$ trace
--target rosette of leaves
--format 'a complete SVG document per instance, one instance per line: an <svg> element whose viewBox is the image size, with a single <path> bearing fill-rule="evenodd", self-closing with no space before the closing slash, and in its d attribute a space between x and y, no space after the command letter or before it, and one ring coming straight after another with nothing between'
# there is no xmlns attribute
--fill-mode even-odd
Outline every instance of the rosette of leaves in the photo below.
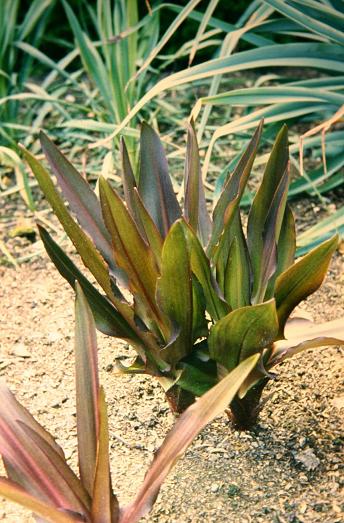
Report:
<svg viewBox="0 0 344 523"><path fill-rule="evenodd" d="M137 352L137 357L128 368L118 363L119 372L149 374L157 378L164 388L172 409L179 412L210 388L248 356L260 353L259 363L230 405L235 424L246 428L256 421L262 390L272 375L270 370L278 363L303 349L344 342L343 320L296 332L300 336L295 340L295 321L286 329L288 320L295 307L321 285L339 239L335 235L295 262L295 227L293 215L286 200L290 176L287 126L282 127L276 139L249 213L246 230L242 225L240 204L256 155L262 131L261 122L236 166L229 175L211 216L208 211L201 176L199 152L193 123L188 129L183 206L176 198L162 145L157 134L148 124L142 123L140 144L140 163L137 174L132 170L125 145L122 141L122 170L124 199L104 178L99 179L100 202L90 186L46 136L41 134L42 147L62 193L62 197L45 168L29 152L23 151L44 193L85 265L93 275L101 291L88 280L41 226L40 231L46 250L59 271L73 287L79 282L91 306L98 329L106 334L126 340ZM133 300L128 300L122 289L129 289Z"/></svg>
<svg viewBox="0 0 344 523"><path fill-rule="evenodd" d="M161 485L174 464L206 424L222 412L235 395L242 382L255 366L258 356L250 357L192 406L179 418L159 449L134 500L128 506L120 507L118 500L112 490L110 468L108 419L104 391L99 384L95 325L91 310L80 287L77 283L75 347L76 379L76 409L78 446L79 478L67 464L63 451L53 438L15 398L4 383L0 382L0 452L8 477L0 477L0 495L32 511L37 521L51 523L135 523L151 509L157 497Z"/></svg>

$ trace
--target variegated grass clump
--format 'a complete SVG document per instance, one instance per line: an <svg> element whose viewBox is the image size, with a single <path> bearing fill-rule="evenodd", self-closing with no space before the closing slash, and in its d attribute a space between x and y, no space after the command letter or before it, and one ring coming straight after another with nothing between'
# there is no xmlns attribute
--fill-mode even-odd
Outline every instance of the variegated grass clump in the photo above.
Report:
<svg viewBox="0 0 344 523"><path fill-rule="evenodd" d="M342 343L344 339L344 322L340 320L318 326L289 318L296 306L321 285L338 242L336 235L295 261L295 223L287 199L290 178L287 127L282 127L276 139L249 213L246 232L242 227L240 204L256 155L262 131L261 122L234 169L229 175L211 216L208 211L202 182L198 146L193 123L189 126L186 152L183 206L179 203L173 189L163 148L158 136L148 124L142 123L140 145L140 165L136 173L131 166L124 142L122 142L122 169L124 200L104 177L99 180L100 202L87 182L42 132L41 139L42 147L62 193L62 197L44 167L27 151L23 151L44 193L87 268L91 271L102 291L92 285L44 229L40 227L41 236L49 255L60 272L74 288L76 281L80 284L91 307L98 329L104 333L127 341L137 352L137 358L127 368L118 362L118 372L150 374L159 380L174 411L180 412L251 355L259 353L259 361L230 404L235 426L247 428L256 422L263 387L275 376L270 372L278 363L307 348ZM132 301L123 297L123 287L132 293ZM63 200L68 200L69 211Z"/></svg>

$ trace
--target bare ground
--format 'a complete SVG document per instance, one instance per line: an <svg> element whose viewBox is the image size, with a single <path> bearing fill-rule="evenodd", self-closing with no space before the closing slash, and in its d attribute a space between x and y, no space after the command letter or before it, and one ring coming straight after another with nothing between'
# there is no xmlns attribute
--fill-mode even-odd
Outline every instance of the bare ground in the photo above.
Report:
<svg viewBox="0 0 344 523"><path fill-rule="evenodd" d="M265 394L272 394L261 415L260 422L254 431L245 433L234 432L224 416L205 429L173 471L163 487L153 512L146 520L150 522L188 523L215 522L318 523L339 523L343 521L344 501L340 491L344 481L341 476L342 418L344 403L343 381L340 372L343 360L341 348L322 348L307 352L280 366L278 378ZM64 449L70 463L76 467L76 440L73 353L73 293L48 260L43 259L17 269L1 267L0 314L1 327L0 374L20 400L57 439ZM123 343L99 335L100 376L109 402L113 484L122 504L128 502L142 481L145 469L174 421L158 384L146 377L116 377L113 371L114 357L131 354ZM304 304L303 308L312 313L315 320L334 319L343 315L344 257L337 253L332 263L330 272L323 287ZM15 505L0 500L0 520L6 523L28 523L34 520Z"/></svg>

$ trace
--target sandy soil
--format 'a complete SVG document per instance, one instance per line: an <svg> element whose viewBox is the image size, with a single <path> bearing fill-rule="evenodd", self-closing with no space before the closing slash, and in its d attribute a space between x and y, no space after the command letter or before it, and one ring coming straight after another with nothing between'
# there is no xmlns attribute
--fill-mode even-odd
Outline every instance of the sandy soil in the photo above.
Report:
<svg viewBox="0 0 344 523"><path fill-rule="evenodd" d="M159 523L244 522L289 523L339 523L343 521L343 499L339 493L344 479L340 476L342 435L341 431L344 397L340 370L343 360L341 348L322 348L300 355L279 368L279 377L265 393L272 394L262 413L259 424L254 431L245 433L234 432L225 417L218 419L201 434L171 474L163 487L154 510L146 521ZM64 449L72 466L76 467L76 439L73 356L73 292L45 257L17 269L1 267L0 314L1 329L0 372L18 398L57 439ZM132 352L123 344L99 334L100 375L109 402L113 483L122 504L128 502L142 481L146 467L173 422L159 385L147 377L116 377L113 371L113 359L120 355L128 357ZM315 320L335 319L343 314L344 261L338 253L332 263L330 272L323 287L304 304L303 308L312 313ZM0 500L0 520L5 523L26 523L34 521L30 516L15 505Z"/></svg>

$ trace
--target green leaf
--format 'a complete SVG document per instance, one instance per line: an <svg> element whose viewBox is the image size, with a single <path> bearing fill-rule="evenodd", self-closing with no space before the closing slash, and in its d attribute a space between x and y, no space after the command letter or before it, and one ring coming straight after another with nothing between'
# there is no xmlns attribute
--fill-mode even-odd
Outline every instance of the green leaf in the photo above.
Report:
<svg viewBox="0 0 344 523"><path fill-rule="evenodd" d="M159 269L161 264L161 253L163 241L159 231L152 218L145 207L137 189L137 185L131 165L127 149L124 140L121 141L122 163L122 176L125 199L128 209L142 237L149 245L154 253L156 262Z"/></svg>
<svg viewBox="0 0 344 523"><path fill-rule="evenodd" d="M305 231L297 237L297 244L299 248L297 253L299 256L299 250L310 244L318 244L322 242L326 237L332 236L337 232L341 238L344 234L344 206L334 211L336 212L331 212L331 215L321 220L316 224Z"/></svg>
<svg viewBox="0 0 344 523"><path fill-rule="evenodd" d="M197 339L208 335L208 320L205 313L206 308L206 304L203 289L196 277L192 274L192 289L193 301L192 310L193 314L192 329L192 337L194 343Z"/></svg>
<svg viewBox="0 0 344 523"><path fill-rule="evenodd" d="M184 178L185 191L184 200L184 210L185 218L195 233L199 233L203 245L207 245L211 230L211 221L207 211L206 203L201 174L200 162L198 144L193 122L192 120L188 127L188 136L186 154Z"/></svg>
<svg viewBox="0 0 344 523"><path fill-rule="evenodd" d="M26 149L22 148L24 156L31 168L42 190L62 225L75 246L85 265L92 273L105 292L111 299L113 292L111 287L108 269L103 259L87 235L72 218L65 205L61 197L55 187L48 173L40 163Z"/></svg>
<svg viewBox="0 0 344 523"><path fill-rule="evenodd" d="M218 319L225 315L229 312L229 306L221 296L214 278L211 271L209 259L207 257L197 237L190 227L184 222L183 227L190 254L190 260L192 272L196 277L202 287L206 303L206 308L212 318Z"/></svg>
<svg viewBox="0 0 344 523"><path fill-rule="evenodd" d="M296 247L296 234L294 217L290 207L287 202L286 206L277 247L277 268L272 278L270 279L265 296L265 299L269 299L273 297L276 278L279 275L291 266L294 262Z"/></svg>
<svg viewBox="0 0 344 523"><path fill-rule="evenodd" d="M344 25L344 16L339 10L333 9L331 5L327 5L320 2L301 2L296 0L292 1L272 0L266 0L267 3L273 7L279 12L289 18L311 31L325 37L330 40L343 45L344 41L343 27Z"/></svg>
<svg viewBox="0 0 344 523"><path fill-rule="evenodd" d="M116 121L121 121L121 116L126 113L121 111L120 103L122 99L121 90L116 98L118 103L113 103L113 98L112 85L109 79L105 65L101 58L101 57L95 46L86 33L83 32L78 20L67 1L63 0L62 1L71 28L75 37L76 43L79 49L80 53L85 69L98 88L102 97L105 102L108 109L112 114Z"/></svg>
<svg viewBox="0 0 344 523"><path fill-rule="evenodd" d="M179 386L184 390L188 391L199 397L206 393L210 389L217 384L218 380L217 373L217 367L216 362L208 358L206 359L198 355L196 349L181 362L182 372L176 383Z"/></svg>
<svg viewBox="0 0 344 523"><path fill-rule="evenodd" d="M271 269L270 263L274 264L274 260L269 256L268 261L262 257L265 249L265 254L270 254L271 251L278 241L283 217L284 207L280 202L285 198L285 189L288 179L286 173L289 158L288 145L288 131L286 126L283 126L276 139L265 170L262 182L253 201L249 215L247 229L247 242L252 266L253 278L253 284L252 295L255 302L262 300L263 293L265 293L264 284L264 280L271 276Z"/></svg>
<svg viewBox="0 0 344 523"><path fill-rule="evenodd" d="M49 256L62 276L66 279L73 289L75 289L75 283L77 280L84 292L91 307L98 330L109 336L115 336L126 340L129 342L140 343L140 340L128 321L128 317L123 317L115 308L107 298L100 294L96 288L90 283L42 226L38 225L40 235ZM125 305L123 304L122 312L125 310Z"/></svg>
<svg viewBox="0 0 344 523"><path fill-rule="evenodd" d="M197 51L198 46L205 31L207 27L209 21L219 1L220 0L209 0L208 5L200 24L195 38L193 41L192 46L189 57L189 66L190 66L194 58Z"/></svg>
<svg viewBox="0 0 344 523"><path fill-rule="evenodd" d="M342 49L337 45L318 43L294 43L266 45L263 53L261 48L253 49L236 53L231 56L223 58L217 58L183 70L162 79L137 102L115 132L105 140L109 141L122 130L139 111L151 100L165 90L198 80L213 77L219 74L223 74L254 69L277 67L309 67L339 72L343 72ZM105 141L101 140L91 145L96 148Z"/></svg>
<svg viewBox="0 0 344 523"><path fill-rule="evenodd" d="M216 278L220 288L224 294L227 301L231 306L228 300L228 296L232 294L231 298L237 303L238 294L236 293L235 288L239 290L241 285L243 285L240 301L243 301L242 305L246 305L250 303L251 276L250 271L250 261L245 237L243 231L239 207L236 206L228 223L226 224L218 245L216 249L213 262L216 264ZM237 254L240 255L241 272L238 276L240 282L236 280L236 274L232 272L231 264L233 260L230 256L230 250L235 238L238 244Z"/></svg>
<svg viewBox="0 0 344 523"><path fill-rule="evenodd" d="M182 414L156 454L153 462L146 475L142 486L133 502L123 509L121 523L135 523L149 511L154 503L159 492L161 485L174 464L204 427L225 410L233 399L241 384L256 365L259 355L254 355L243 362L219 383L205 394Z"/></svg>
<svg viewBox="0 0 344 523"><path fill-rule="evenodd" d="M130 212L138 227L140 224L137 215L133 198L133 193L134 189L137 185L130 160L127 148L124 140L122 136L120 144L122 164L122 170L121 174L125 200L129 211Z"/></svg>
<svg viewBox="0 0 344 523"><path fill-rule="evenodd" d="M135 203L136 211L142 226L144 236L152 251L154 255L157 266L160 271L161 263L161 255L163 244L163 239L156 225L152 219L145 206L136 188L134 190L133 198Z"/></svg>
<svg viewBox="0 0 344 523"><path fill-rule="evenodd" d="M226 300L232 309L236 309L250 304L250 278L246 244L235 235L230 247L227 263L224 276L224 295Z"/></svg>
<svg viewBox="0 0 344 523"><path fill-rule="evenodd" d="M156 282L159 274L152 251L142 238L132 218L120 198L105 179L101 177L99 186L101 203L105 222L111 234L114 247L114 253L116 264L127 273L129 280L129 287L134 296L144 303L146 307L159 327L166 335L166 326L160 310L156 302L155 296Z"/></svg>
<svg viewBox="0 0 344 523"><path fill-rule="evenodd" d="M86 181L54 144L42 131L40 137L41 145L52 170L56 177L59 185L65 198L68 202L72 211L74 212L81 226L91 237L95 245L111 268L114 268L114 262L110 236L105 226L102 216L99 202L94 192Z"/></svg>
<svg viewBox="0 0 344 523"><path fill-rule="evenodd" d="M142 65L137 73L137 75L141 74L151 63L165 45L176 31L181 24L189 15L200 1L201 0L190 0L182 9L179 13L177 17L168 25L167 29L157 44L155 45L150 54Z"/></svg>
<svg viewBox="0 0 344 523"><path fill-rule="evenodd" d="M140 170L138 188L139 193L147 210L151 216L162 236L165 237L172 224L181 216L181 212L168 172L168 167L167 162L163 148L159 138L155 131L144 121L141 128L140 151Z"/></svg>
<svg viewBox="0 0 344 523"><path fill-rule="evenodd" d="M171 322L171 335L173 339L162 351L163 358L170 363L175 364L192 350L193 318L193 300L191 270L188 249L181 222L177 221L171 228L164 242L162 253L161 277L157 281L157 299L161 308ZM173 337L172 332L176 333Z"/></svg>
<svg viewBox="0 0 344 523"><path fill-rule="evenodd" d="M337 247L338 243L338 236L336 235L323 243L311 251L282 273L276 280L275 295L276 304L280 327L279 335L283 338L284 327L290 314L295 307L308 296L317 290L320 286L326 274L331 258Z"/></svg>
<svg viewBox="0 0 344 523"><path fill-rule="evenodd" d="M233 311L219 321L211 328L208 340L209 350L211 358L229 370L235 368L239 362L251 355L256 353L268 346L275 340L278 333L278 316L277 318L275 299L264 303L240 308Z"/></svg>

